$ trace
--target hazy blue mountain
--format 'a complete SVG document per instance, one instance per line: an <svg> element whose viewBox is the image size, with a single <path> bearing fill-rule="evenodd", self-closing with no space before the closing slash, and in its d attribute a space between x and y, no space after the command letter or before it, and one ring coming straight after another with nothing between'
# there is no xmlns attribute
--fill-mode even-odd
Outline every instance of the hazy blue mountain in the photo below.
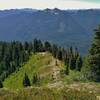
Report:
<svg viewBox="0 0 100 100"><path fill-rule="evenodd" d="M96 10L91 9L89 10L60 10L56 8L54 9L37 10L29 9L15 9L0 11L0 40L7 41L18 40L22 41L31 40L34 38L38 38L44 40L48 40L55 43L58 43L63 46L77 46L82 53L86 53L87 50L90 45L92 37L93 37L93 30L99 23L100 25L100 10L96 9Z"/></svg>

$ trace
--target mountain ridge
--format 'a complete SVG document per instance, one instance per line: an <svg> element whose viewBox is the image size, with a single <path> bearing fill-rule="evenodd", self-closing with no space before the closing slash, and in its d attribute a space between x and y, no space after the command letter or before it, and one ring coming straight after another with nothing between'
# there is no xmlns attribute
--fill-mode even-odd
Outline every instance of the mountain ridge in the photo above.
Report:
<svg viewBox="0 0 100 100"><path fill-rule="evenodd" d="M34 38L38 38L45 41L46 40L59 44L65 47L72 46L78 47L82 54L86 54L87 51L93 36L93 31L100 22L99 17L100 19L100 9L96 9L78 10L61 10L57 8L53 9L37 10L33 9L29 9L25 8L26 9L15 9L0 11L0 40L3 41L11 41L13 40L24 41L28 40L29 41L33 39Z"/></svg>

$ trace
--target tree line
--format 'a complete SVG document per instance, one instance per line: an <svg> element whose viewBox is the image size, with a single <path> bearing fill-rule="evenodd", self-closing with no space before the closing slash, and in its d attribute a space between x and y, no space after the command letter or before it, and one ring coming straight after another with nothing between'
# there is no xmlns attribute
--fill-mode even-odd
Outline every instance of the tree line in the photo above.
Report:
<svg viewBox="0 0 100 100"><path fill-rule="evenodd" d="M0 80L4 81L3 80L7 77L8 77L8 75L19 69L22 65L22 64L28 60L31 50L31 47L28 47L27 49L27 45L26 41L23 45L21 42L16 41L15 43L15 41L10 43L4 42L0 42Z"/></svg>

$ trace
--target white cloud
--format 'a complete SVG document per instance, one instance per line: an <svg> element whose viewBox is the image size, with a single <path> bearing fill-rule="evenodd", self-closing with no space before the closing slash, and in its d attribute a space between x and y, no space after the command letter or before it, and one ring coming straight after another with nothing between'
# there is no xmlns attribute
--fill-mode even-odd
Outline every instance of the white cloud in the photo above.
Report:
<svg viewBox="0 0 100 100"><path fill-rule="evenodd" d="M55 7L63 9L78 9L82 8L80 9L89 8L100 8L100 4L96 3L83 2L79 0L0 0L0 9L4 9L19 8L35 8L40 9L51 8L55 8Z"/></svg>

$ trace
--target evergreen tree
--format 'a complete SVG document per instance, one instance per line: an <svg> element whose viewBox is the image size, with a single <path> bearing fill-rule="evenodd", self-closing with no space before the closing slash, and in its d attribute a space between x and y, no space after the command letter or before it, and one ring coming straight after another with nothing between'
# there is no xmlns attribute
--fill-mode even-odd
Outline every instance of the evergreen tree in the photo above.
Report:
<svg viewBox="0 0 100 100"><path fill-rule="evenodd" d="M69 60L69 66L71 70L74 70L76 66L76 59L74 57L70 57Z"/></svg>
<svg viewBox="0 0 100 100"><path fill-rule="evenodd" d="M38 52L43 52L44 50L43 45L41 40L38 40Z"/></svg>
<svg viewBox="0 0 100 100"><path fill-rule="evenodd" d="M62 60L63 56L62 58L62 51L61 46L58 50L57 54L57 58L60 60Z"/></svg>
<svg viewBox="0 0 100 100"><path fill-rule="evenodd" d="M41 40L34 39L33 48L34 53L38 52L42 52L44 48L43 49L43 45L41 41Z"/></svg>
<svg viewBox="0 0 100 100"><path fill-rule="evenodd" d="M69 75L69 67L70 66L66 65L65 74L68 75Z"/></svg>
<svg viewBox="0 0 100 100"><path fill-rule="evenodd" d="M0 42L0 47L1 45L0 52L0 61L3 59L5 51L5 43Z"/></svg>
<svg viewBox="0 0 100 100"><path fill-rule="evenodd" d="M29 43L26 41L24 44L24 49L27 50L29 49Z"/></svg>
<svg viewBox="0 0 100 100"><path fill-rule="evenodd" d="M69 68L67 59L67 55L64 59L64 63L66 67L65 72L66 75L69 75Z"/></svg>
<svg viewBox="0 0 100 100"><path fill-rule="evenodd" d="M69 49L70 56L73 56L73 48L71 46Z"/></svg>
<svg viewBox="0 0 100 100"><path fill-rule="evenodd" d="M34 50L33 48L33 51L35 54L38 50L38 40L36 39L34 39L33 46Z"/></svg>
<svg viewBox="0 0 100 100"><path fill-rule="evenodd" d="M26 87L31 85L30 82L28 75L25 73L23 80L23 86Z"/></svg>
<svg viewBox="0 0 100 100"><path fill-rule="evenodd" d="M79 57L79 53L77 48L75 48L74 57L77 59Z"/></svg>
<svg viewBox="0 0 100 100"><path fill-rule="evenodd" d="M89 59L88 60L90 68L89 72L87 72L91 75L89 75L91 80L98 81L100 81L100 26L96 29L95 30L95 36L93 41L92 46L89 51Z"/></svg>
<svg viewBox="0 0 100 100"><path fill-rule="evenodd" d="M83 62L82 63L82 58L79 56L76 61L76 69L77 71L81 71L82 66Z"/></svg>
<svg viewBox="0 0 100 100"><path fill-rule="evenodd" d="M47 40L44 44L45 46L45 50L51 52L51 45Z"/></svg>

